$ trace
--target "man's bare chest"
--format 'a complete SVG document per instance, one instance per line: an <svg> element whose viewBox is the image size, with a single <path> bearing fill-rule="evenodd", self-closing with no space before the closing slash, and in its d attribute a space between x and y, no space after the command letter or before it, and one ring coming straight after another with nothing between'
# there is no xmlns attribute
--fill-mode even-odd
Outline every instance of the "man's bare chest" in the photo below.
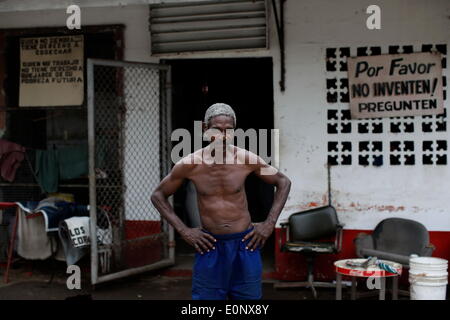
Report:
<svg viewBox="0 0 450 320"><path fill-rule="evenodd" d="M245 178L249 175L250 171L246 166L236 165L203 165L196 168L190 178L196 187L198 193L203 196L214 195L229 195L240 192L244 189Z"/></svg>

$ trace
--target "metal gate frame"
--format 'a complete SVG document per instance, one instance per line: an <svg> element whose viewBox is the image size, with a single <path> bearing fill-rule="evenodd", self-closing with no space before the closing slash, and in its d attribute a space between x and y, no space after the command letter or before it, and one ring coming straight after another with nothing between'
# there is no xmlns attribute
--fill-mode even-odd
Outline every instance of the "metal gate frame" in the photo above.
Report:
<svg viewBox="0 0 450 320"><path fill-rule="evenodd" d="M161 179L168 174L171 167L170 163L171 129L171 70L169 65L150 63L97 59L87 58L87 92L88 124L89 167L89 193L90 229L91 249L91 283L92 285L144 272L175 265L174 229L165 219L161 218L162 226L162 233L166 233L168 240L164 243L168 250L168 257L155 263L139 267L132 268L101 276L98 275L99 262L97 236L97 217L96 194L95 159L95 124L94 67L97 65L101 66L122 67L137 67L161 70L165 71L165 79L159 79L161 84L160 88L160 118L159 117L161 134L160 139L160 177ZM168 199L173 206L173 198ZM166 93L161 95L163 89Z"/></svg>

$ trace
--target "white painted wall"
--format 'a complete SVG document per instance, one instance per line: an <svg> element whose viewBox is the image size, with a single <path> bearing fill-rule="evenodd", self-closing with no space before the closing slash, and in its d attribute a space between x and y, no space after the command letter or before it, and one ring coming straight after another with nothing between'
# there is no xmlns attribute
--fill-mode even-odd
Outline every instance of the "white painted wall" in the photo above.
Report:
<svg viewBox="0 0 450 320"><path fill-rule="evenodd" d="M154 150L159 150L160 138L160 105L159 94L160 90L159 77L159 70L136 67L125 67L124 72L124 100L128 110L125 114L124 133L124 182L125 186L124 199L125 216L126 220L160 220L160 215L149 200L150 193L156 189L160 181L160 154Z"/></svg>
<svg viewBox="0 0 450 320"><path fill-rule="evenodd" d="M71 5L77 5L83 8L104 7L119 7L133 5L156 4L163 2L166 3L170 3L179 2L179 0L42 0L38 1L34 0L2 0L0 3L0 12L6 12L29 11L36 10L59 9L64 9ZM185 2L196 2L207 1L209 0L182 0Z"/></svg>
<svg viewBox="0 0 450 320"><path fill-rule="evenodd" d="M150 56L150 36L148 30L148 22L149 14L148 5L142 6L118 6L107 8L89 7L87 8L81 7L81 26L96 25L123 24L126 26L124 31L125 45L125 60L148 62L156 62L159 60ZM63 8L57 10L22 11L14 13L9 13L0 12L0 28L19 28L42 27L66 27L66 20L69 16Z"/></svg>
<svg viewBox="0 0 450 320"><path fill-rule="evenodd" d="M287 89L284 94L275 89L275 126L281 130L281 168L294 181L290 197L280 220L285 220L291 213L306 207L309 202L327 203L327 185L326 164L327 146L327 117L325 48L330 47L351 47L354 56L358 46L381 46L386 54L388 45L446 44L450 49L450 2L444 0L422 1L418 0L408 1L334 1L316 0L312 1L287 1L286 19L287 63ZM339 219L346 224L346 229L373 229L378 222L387 217L404 217L420 221L430 230L450 231L450 204L448 193L450 186L450 166L421 166L421 155L416 154L416 165L409 167L390 167L388 157L384 156L384 165L380 167L352 165L332 167L331 175L333 204L338 207ZM381 8L382 30L369 30L364 26L368 15L364 12L369 4L378 4ZM368 140L373 136L351 133L350 141ZM412 140L425 139L420 129L414 134L402 134ZM274 59L274 89L278 80L278 59ZM382 141L389 141L393 134L383 133ZM447 139L448 133L431 136ZM385 131L390 119L384 119ZM356 123L352 123L352 132L356 131ZM449 79L449 67L444 71ZM340 135L337 140L348 140ZM357 155L353 150L354 163ZM449 108L448 99L444 107ZM404 210L397 209L404 206Z"/></svg>
<svg viewBox="0 0 450 320"><path fill-rule="evenodd" d="M327 153L327 118L325 53L326 47L351 47L353 56L358 46L382 46L383 53L387 53L387 45L414 45L447 43L447 50L450 50L450 2L446 0L386 0L382 1L364 0L288 0L286 4L286 91L282 94L279 89L279 55L273 15L271 17L270 50L247 50L230 52L183 54L176 56L186 58L272 56L274 61L275 128L280 129L280 169L293 180L290 197L279 221L284 221L292 213L307 207L310 202L326 204L327 178L325 165ZM429 230L450 231L450 201L446 191L450 189L450 164L445 166L421 166L421 155L417 153L416 165L409 167L392 167L386 156L382 167L362 167L355 163L351 166L332 167L332 197L341 221L346 224L346 229L372 229L382 218L395 216L415 219L423 223ZM125 60L155 62L160 58L150 56L150 41L148 31L148 6L126 5L107 8L82 8L82 25L125 23ZM40 11L11 13L0 13L0 28L52 26L64 26L66 17L65 10ZM365 26L367 15L364 10L371 4L377 4L381 7L382 30L368 30ZM409 139L419 140L426 138L420 130L413 134L403 134ZM353 133L349 137L351 141L367 140L371 135L360 136ZM447 139L448 133L439 135L432 133L432 139L440 138ZM392 137L387 133L382 136L383 141L389 141ZM449 82L449 67L444 71ZM449 109L449 99L444 106ZM385 125L389 123L389 119L384 119ZM354 132L357 125L352 124Z"/></svg>

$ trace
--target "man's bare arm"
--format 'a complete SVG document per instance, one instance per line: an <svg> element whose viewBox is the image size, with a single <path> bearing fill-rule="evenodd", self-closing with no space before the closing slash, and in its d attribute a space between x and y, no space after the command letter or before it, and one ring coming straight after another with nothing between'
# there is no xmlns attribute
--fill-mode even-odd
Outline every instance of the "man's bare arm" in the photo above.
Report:
<svg viewBox="0 0 450 320"><path fill-rule="evenodd" d="M204 232L202 232L200 228L188 228L176 214L168 199L172 195L176 192L186 178L193 165L185 164L180 161L174 167L167 177L163 179L159 185L151 195L151 201L163 218L164 218L179 232L183 239L194 247L198 252L203 253L203 251L208 251L214 248L213 242L216 240L210 235Z"/></svg>
<svg viewBox="0 0 450 320"><path fill-rule="evenodd" d="M287 200L292 182L282 173L273 167L264 162L259 156L258 158L257 165L254 166L254 172L259 178L265 182L276 186L276 190L273 203L270 211L266 219L263 223L255 224L254 230L246 235L243 240L244 241L251 237L252 237L251 241L248 244L247 248L253 250L259 246L262 247L267 239L273 231L279 216Z"/></svg>
<svg viewBox="0 0 450 320"><path fill-rule="evenodd" d="M272 207L265 222L275 225L282 210L286 202L290 191L291 183L290 179L284 174L272 167L268 170L270 166L266 164L263 164L260 170L256 170L255 173L260 179L269 184L275 185L276 190ZM276 173L272 175L265 174L261 174L261 170L265 170L267 172L274 171L276 170Z"/></svg>

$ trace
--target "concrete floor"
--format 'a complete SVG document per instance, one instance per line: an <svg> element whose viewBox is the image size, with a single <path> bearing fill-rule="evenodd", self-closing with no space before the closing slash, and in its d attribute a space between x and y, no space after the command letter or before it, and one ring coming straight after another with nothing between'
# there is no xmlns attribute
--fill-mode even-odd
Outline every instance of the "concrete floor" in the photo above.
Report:
<svg viewBox="0 0 450 320"><path fill-rule="evenodd" d="M61 300L74 297L98 299L145 300L191 300L191 277L162 276L160 271L165 272L172 270L183 270L190 267L187 261L165 270L149 272L142 274L101 284L93 288L90 283L89 273L85 264L81 266L82 270L81 290L68 290L66 283L69 274L65 274L66 263L55 261L17 261L10 272L9 283L5 284L3 280L4 269L0 269L0 300L32 300L36 299L45 300ZM302 295L291 290L276 291L273 287L273 281L265 281L263 285L264 299L300 299ZM51 270L55 270L53 278Z"/></svg>
<svg viewBox="0 0 450 320"><path fill-rule="evenodd" d="M49 265L49 262L33 262L32 266L29 262L17 262L11 272L10 283L4 284L2 276L0 283L0 300L62 300L66 299L121 300L191 300L191 277L170 277L161 275L159 270L98 285L94 288L90 285L89 272L84 272L82 267L82 282L80 290L67 290L66 281L68 276L65 272L65 264L57 262ZM275 280L263 280L263 299L270 300L312 300L313 296L310 290L306 288L292 288L274 289ZM327 288L318 288L318 300L335 300L335 290ZM344 288L343 299L349 299L349 290ZM51 269L56 270L52 280ZM376 300L377 296L363 299ZM0 276L4 275L4 269L0 269ZM401 300L410 299L406 297L400 297ZM390 299L391 295L387 294L386 299Z"/></svg>
<svg viewBox="0 0 450 320"><path fill-rule="evenodd" d="M71 290L67 289L65 282L60 279L55 279L50 283L46 280L42 279L24 280L11 282L9 285L0 285L0 300L60 300L77 298L78 299L109 300L191 300L191 279L186 277L182 278L168 277L149 274L120 280L97 286L94 291L88 283L82 283L82 290ZM263 281L263 299L268 300L313 300L310 290L306 289L281 289L277 290L273 288L273 282ZM318 289L319 295L317 300L334 300L336 292L332 289Z"/></svg>
<svg viewBox="0 0 450 320"><path fill-rule="evenodd" d="M54 281L50 284L43 281L30 280L12 283L9 285L0 287L0 300L33 300L37 299L42 300L61 300L69 298L87 298L97 300L114 300L118 299L123 300L191 300L191 278L179 278L159 276L147 276L149 275L120 280L101 285L92 290L89 285L82 285L82 290L68 290L64 282ZM307 297L291 290L276 292L273 288L273 284L269 283L263 283L264 299L285 300L289 300L306 299Z"/></svg>

